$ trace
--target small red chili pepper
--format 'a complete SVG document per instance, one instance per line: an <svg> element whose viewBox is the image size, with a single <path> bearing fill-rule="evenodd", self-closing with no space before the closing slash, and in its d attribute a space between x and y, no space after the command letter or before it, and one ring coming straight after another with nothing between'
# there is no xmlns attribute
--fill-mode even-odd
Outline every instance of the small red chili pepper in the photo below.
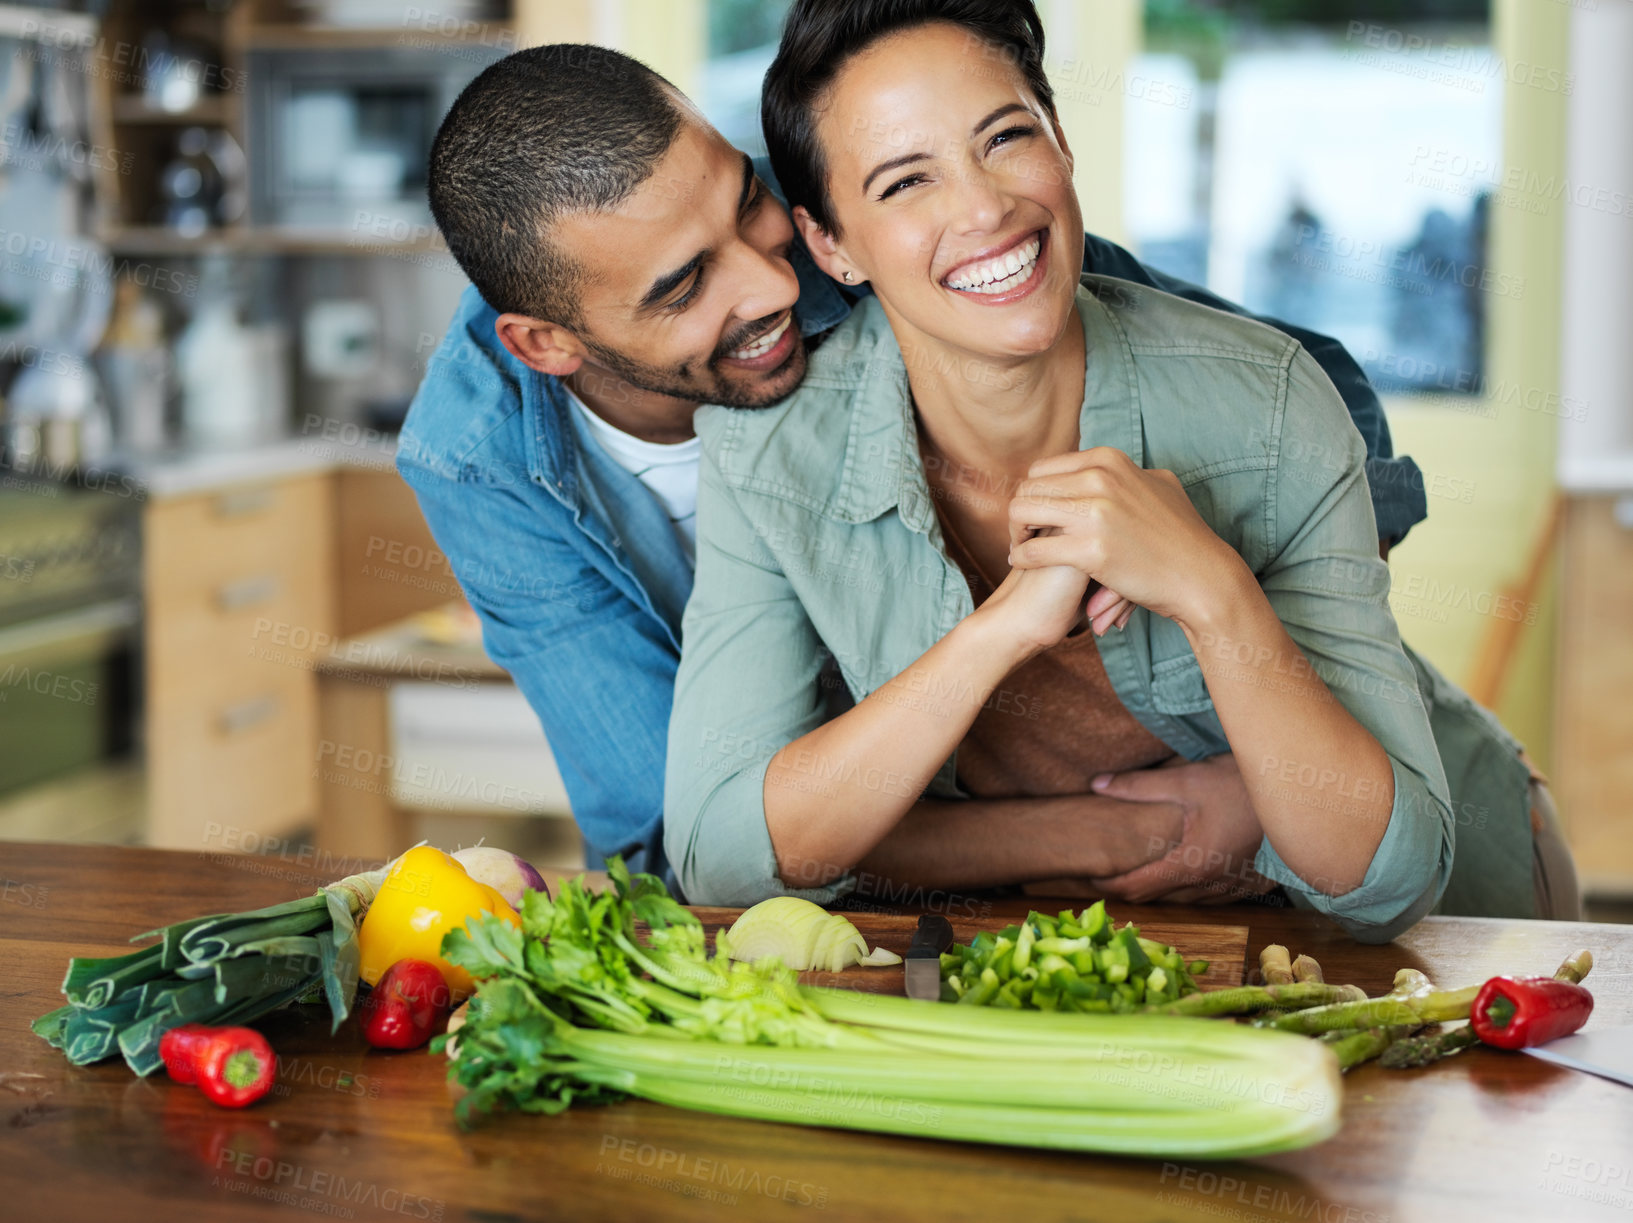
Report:
<svg viewBox="0 0 1633 1223"><path fill-rule="evenodd" d="M1573 982L1544 977L1497 977L1487 981L1478 992L1470 1012L1470 1022L1476 1035L1485 1044L1511 1050L1541 1045L1574 1032L1584 1025L1593 1010L1593 995L1584 987Z"/></svg>
<svg viewBox="0 0 1633 1223"><path fill-rule="evenodd" d="M185 1024L164 1032L160 1042L160 1055L170 1078L178 1083L191 1084L196 1082L200 1039L217 1030L201 1024Z"/></svg>
<svg viewBox="0 0 1633 1223"><path fill-rule="evenodd" d="M223 1107L241 1108L267 1095L276 1079L276 1058L269 1044L260 1033L245 1027L212 1028L201 1037L197 1063L197 1085L211 1101Z"/></svg>
<svg viewBox="0 0 1633 1223"><path fill-rule="evenodd" d="M424 960L402 959L392 964L381 977L361 1006L361 1028L366 1041L375 1048L412 1049L424 1045L440 1030L451 1008L451 992L439 967Z"/></svg>

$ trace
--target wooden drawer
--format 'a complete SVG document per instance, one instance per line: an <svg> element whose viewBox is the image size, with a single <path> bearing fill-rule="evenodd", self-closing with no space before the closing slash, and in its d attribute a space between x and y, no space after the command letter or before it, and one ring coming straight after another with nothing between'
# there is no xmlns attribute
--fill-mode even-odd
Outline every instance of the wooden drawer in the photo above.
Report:
<svg viewBox="0 0 1633 1223"><path fill-rule="evenodd" d="M243 843L246 831L263 836L280 835L309 820L317 807L313 757L317 734L316 692L310 672L303 668L263 663L224 671L198 671L185 684L166 684L150 707L149 785L150 789L149 842L160 847L216 852Z"/></svg>
<svg viewBox="0 0 1633 1223"><path fill-rule="evenodd" d="M157 504L148 513L145 564L150 649L162 651L167 664L178 656L209 659L265 641L275 632L283 646L300 637L309 651L311 640L333 635L332 477L312 476Z"/></svg>
<svg viewBox="0 0 1633 1223"><path fill-rule="evenodd" d="M312 658L334 635L332 476L324 473L155 503L147 511L144 556L150 840L154 845L200 850L227 848L222 829L277 836L315 816L316 796L312 759L318 729Z"/></svg>

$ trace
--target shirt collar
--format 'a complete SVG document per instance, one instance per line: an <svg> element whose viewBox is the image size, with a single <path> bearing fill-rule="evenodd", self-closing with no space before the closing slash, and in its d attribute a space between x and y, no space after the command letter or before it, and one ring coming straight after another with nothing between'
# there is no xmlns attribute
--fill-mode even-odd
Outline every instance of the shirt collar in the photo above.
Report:
<svg viewBox="0 0 1633 1223"><path fill-rule="evenodd" d="M521 380L524 421L527 425L529 477L575 511L578 507L578 445L565 388L556 378L526 368Z"/></svg>
<svg viewBox="0 0 1633 1223"><path fill-rule="evenodd" d="M875 300L857 305L859 324L852 340L854 347L838 373L854 388L842 480L833 508L844 521L866 522L895 509L909 529L928 534L936 518L923 468L904 360L886 319ZM1081 449L1110 445L1125 452L1137 465L1144 466L1143 428L1132 352L1126 334L1098 294L1113 296L1117 282L1085 275L1075 298L1085 339L1086 379L1080 414ZM827 344L842 340L837 334Z"/></svg>

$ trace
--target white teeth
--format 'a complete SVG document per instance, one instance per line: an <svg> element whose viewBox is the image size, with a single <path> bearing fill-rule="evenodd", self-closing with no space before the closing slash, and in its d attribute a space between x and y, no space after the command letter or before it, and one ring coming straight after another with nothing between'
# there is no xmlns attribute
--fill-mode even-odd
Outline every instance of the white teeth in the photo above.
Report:
<svg viewBox="0 0 1633 1223"><path fill-rule="evenodd" d="M775 347L791 323L792 317L791 311L776 328L744 348L732 351L729 355L732 359L751 360L764 355Z"/></svg>
<svg viewBox="0 0 1633 1223"><path fill-rule="evenodd" d="M964 268L946 282L953 289L987 295L1001 293L1022 283L1031 275L1041 248L1041 241L1035 236L1022 246L993 259Z"/></svg>

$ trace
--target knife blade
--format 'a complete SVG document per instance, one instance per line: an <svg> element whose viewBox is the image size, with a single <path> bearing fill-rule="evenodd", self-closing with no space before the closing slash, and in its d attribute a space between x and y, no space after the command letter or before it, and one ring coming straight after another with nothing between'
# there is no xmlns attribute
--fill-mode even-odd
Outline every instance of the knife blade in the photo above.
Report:
<svg viewBox="0 0 1633 1223"><path fill-rule="evenodd" d="M939 1000L941 987L940 956L953 945L954 935L950 922L943 916L927 914L920 917L909 949L905 957L905 992L909 998L932 1001Z"/></svg>

